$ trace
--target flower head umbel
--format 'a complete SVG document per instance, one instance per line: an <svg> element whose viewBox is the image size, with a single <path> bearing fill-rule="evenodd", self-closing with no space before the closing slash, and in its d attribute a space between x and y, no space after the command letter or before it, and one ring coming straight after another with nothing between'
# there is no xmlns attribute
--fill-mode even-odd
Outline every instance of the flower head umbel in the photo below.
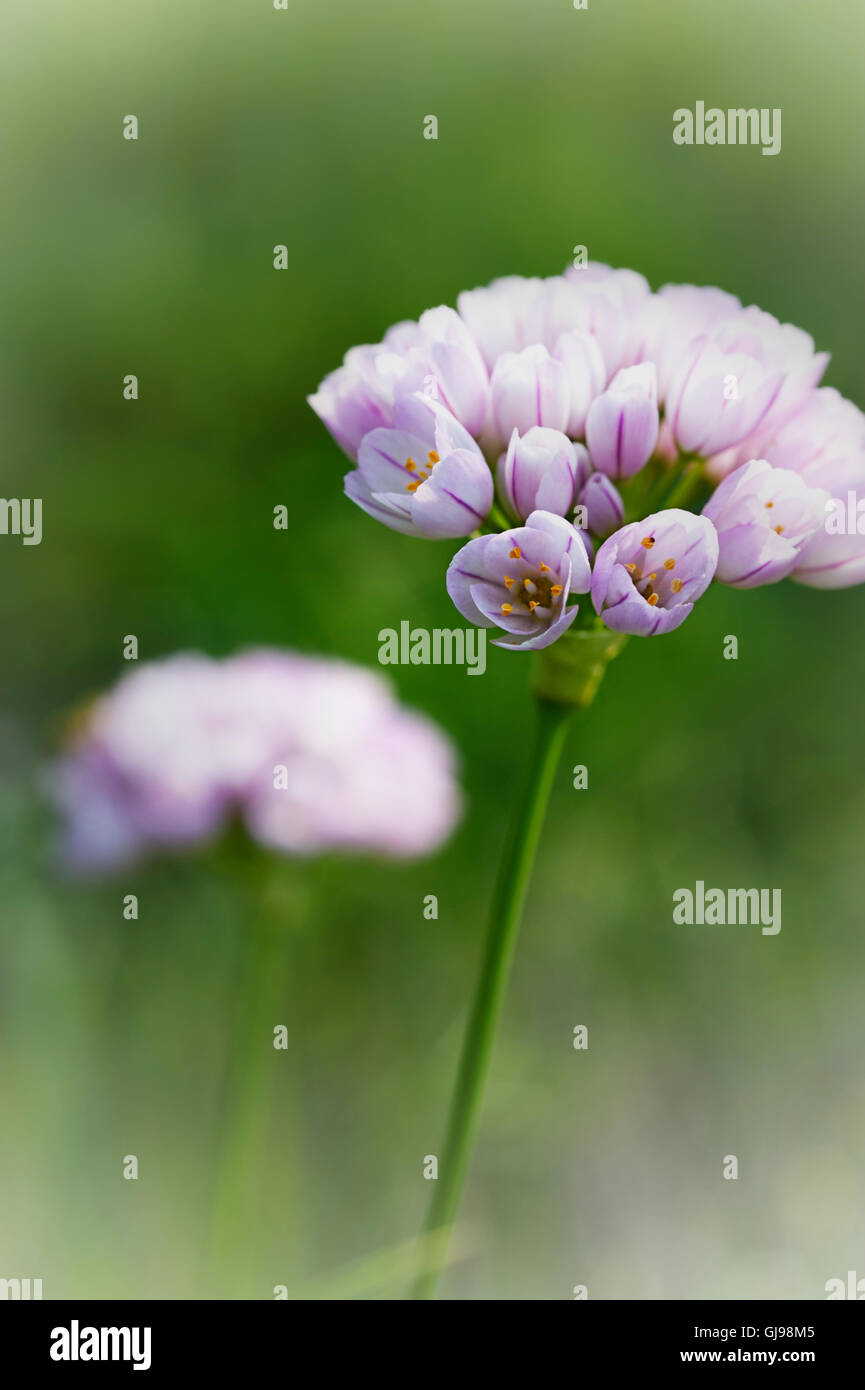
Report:
<svg viewBox="0 0 865 1390"><path fill-rule="evenodd" d="M607 626L619 632L644 636L668 633L680 625L713 579L718 559L718 538L712 523L687 511L670 509L624 527L604 542L597 555L592 578L592 602Z"/></svg>
<svg viewBox="0 0 865 1390"><path fill-rule="evenodd" d="M482 627L501 627L507 635L495 640L497 645L529 650L546 647L556 640L577 617L577 606L567 607L570 593L586 593L590 586L590 565L582 539L573 526L558 515L543 511L534 511L524 525L493 536L476 538L463 547L455 556L447 572L447 589L457 609L470 621Z"/></svg>
<svg viewBox="0 0 865 1390"><path fill-rule="evenodd" d="M359 465L346 479L346 492L360 507L395 530L431 538L471 537L448 569L447 589L460 612L472 622L505 630L499 644L528 650L548 645L572 628L601 627L643 636L673 631L713 578L743 589L789 576L818 588L865 582L865 536L847 519L865 505L865 414L835 391L818 386L828 360L807 333L715 287L665 285L655 294L637 272L590 262L545 279L509 276L458 295L456 311L441 306L390 330L380 344L352 351L310 400L335 437ZM568 594L584 592L588 564L595 616L568 603ZM665 547L658 569L646 543ZM514 574L512 550L525 568ZM516 518L524 528L503 529Z"/></svg>
<svg viewBox="0 0 865 1390"><path fill-rule="evenodd" d="M344 662L259 649L219 661L199 654L181 654L134 668L86 711L67 754L54 765L49 788L63 818L62 853L67 865L81 872L118 867L154 850L198 845L212 839L233 818L240 818L255 841L286 854L305 855L335 850L372 852L398 857L431 853L452 830L459 808L453 750L442 732L429 721L398 704L382 677Z"/></svg>

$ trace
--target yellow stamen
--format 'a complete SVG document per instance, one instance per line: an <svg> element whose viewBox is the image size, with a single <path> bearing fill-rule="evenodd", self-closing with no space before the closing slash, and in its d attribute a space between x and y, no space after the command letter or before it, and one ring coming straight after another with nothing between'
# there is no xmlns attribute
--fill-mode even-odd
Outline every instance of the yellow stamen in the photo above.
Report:
<svg viewBox="0 0 865 1390"><path fill-rule="evenodd" d="M642 539L641 544L645 549L650 549L654 546L655 542L653 537L649 537Z"/></svg>
<svg viewBox="0 0 865 1390"><path fill-rule="evenodd" d="M430 463L434 465L439 462L439 454L433 450L428 452L428 459Z"/></svg>
<svg viewBox="0 0 865 1390"><path fill-rule="evenodd" d="M417 465L413 459L410 457L407 458L405 466L408 471L413 471L417 469Z"/></svg>
<svg viewBox="0 0 865 1390"><path fill-rule="evenodd" d="M664 561L664 567L668 570L672 570L675 566L676 562L674 558L669 558Z"/></svg>
<svg viewBox="0 0 865 1390"><path fill-rule="evenodd" d="M421 486L421 481L412 482L407 485L406 490L413 493Z"/></svg>
<svg viewBox="0 0 865 1390"><path fill-rule="evenodd" d="M541 573L550 573L550 566L543 562L541 562L539 566Z"/></svg>
<svg viewBox="0 0 865 1390"><path fill-rule="evenodd" d="M504 582L507 588L510 588L514 581L511 576L504 576Z"/></svg>
<svg viewBox="0 0 865 1390"><path fill-rule="evenodd" d="M508 603L504 603L501 607L502 614L510 614L514 611L512 605Z"/></svg>
<svg viewBox="0 0 865 1390"><path fill-rule="evenodd" d="M561 594L563 586L559 584L551 586L550 592L554 597L558 597Z"/></svg>
<svg viewBox="0 0 865 1390"><path fill-rule="evenodd" d="M509 557L515 559L521 558L521 551L519 547L514 547L509 553Z"/></svg>
<svg viewBox="0 0 865 1390"><path fill-rule="evenodd" d="M769 509L773 508L774 504L771 500L765 504L765 508Z"/></svg>
<svg viewBox="0 0 865 1390"><path fill-rule="evenodd" d="M647 597L647 601L650 606L655 606L659 601L659 597L656 593L652 593Z"/></svg>
<svg viewBox="0 0 865 1390"><path fill-rule="evenodd" d="M538 605L538 601L530 600L528 605L530 610L533 611Z"/></svg>
<svg viewBox="0 0 865 1390"><path fill-rule="evenodd" d="M783 525L777 525L774 529L776 533L780 535L784 529Z"/></svg>
<svg viewBox="0 0 865 1390"><path fill-rule="evenodd" d="M625 567L632 575L636 569L636 565L633 563L626 563Z"/></svg>
<svg viewBox="0 0 865 1390"><path fill-rule="evenodd" d="M674 593L678 593L683 586L683 581L677 578L671 582L671 588Z"/></svg>

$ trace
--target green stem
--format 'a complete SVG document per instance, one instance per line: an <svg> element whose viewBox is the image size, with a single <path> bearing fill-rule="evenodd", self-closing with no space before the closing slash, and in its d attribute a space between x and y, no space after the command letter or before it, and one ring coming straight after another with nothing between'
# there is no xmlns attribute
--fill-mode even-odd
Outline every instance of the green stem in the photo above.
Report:
<svg viewBox="0 0 865 1390"><path fill-rule="evenodd" d="M417 1300L433 1297L445 1261L450 1232L463 1189L490 1065L514 948L549 797L572 708L541 699L537 701L539 721L527 790L519 802L502 859L492 905L485 951L464 1042L439 1172L424 1228L426 1233L437 1233L436 1252L414 1284L413 1295Z"/></svg>

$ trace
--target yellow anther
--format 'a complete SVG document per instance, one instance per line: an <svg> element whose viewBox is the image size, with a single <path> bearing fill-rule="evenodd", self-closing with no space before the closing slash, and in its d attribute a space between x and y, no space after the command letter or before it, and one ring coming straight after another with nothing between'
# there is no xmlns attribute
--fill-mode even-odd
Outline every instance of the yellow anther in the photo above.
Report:
<svg viewBox="0 0 865 1390"><path fill-rule="evenodd" d="M428 459L430 463L434 465L439 462L439 456L437 452L432 450L428 452Z"/></svg>
<svg viewBox="0 0 865 1390"><path fill-rule="evenodd" d="M539 568L542 573L550 573L550 566L543 562L540 562Z"/></svg>
<svg viewBox="0 0 865 1390"><path fill-rule="evenodd" d="M676 562L674 558L669 558L664 561L664 567L668 570L672 570L675 566Z"/></svg>
<svg viewBox="0 0 865 1390"><path fill-rule="evenodd" d="M772 501L768 501L765 505L766 508L769 509L773 508L774 504Z"/></svg>
<svg viewBox="0 0 865 1390"><path fill-rule="evenodd" d="M683 586L683 581L677 578L671 582L671 588L674 593L678 593Z"/></svg>
<svg viewBox="0 0 865 1390"><path fill-rule="evenodd" d="M655 542L654 537L649 537L642 539L641 544L645 549L650 549L654 546Z"/></svg>
<svg viewBox="0 0 865 1390"><path fill-rule="evenodd" d="M519 547L514 547L509 553L509 557L515 559L521 558L521 551Z"/></svg>
<svg viewBox="0 0 865 1390"><path fill-rule="evenodd" d="M407 458L405 466L408 471L414 471L417 467L415 461L411 457Z"/></svg>
<svg viewBox="0 0 865 1390"><path fill-rule="evenodd" d="M505 576L504 579L505 587L510 588L514 581L511 576Z"/></svg>
<svg viewBox="0 0 865 1390"><path fill-rule="evenodd" d="M557 597L562 593L563 586L559 584L551 586L550 592L552 596Z"/></svg>
<svg viewBox="0 0 865 1390"><path fill-rule="evenodd" d="M538 601L530 600L528 605L530 610L533 611L538 605Z"/></svg>
<svg viewBox="0 0 865 1390"><path fill-rule="evenodd" d="M514 611L512 605L508 603L504 603L501 607L501 614L510 614Z"/></svg>
<svg viewBox="0 0 865 1390"><path fill-rule="evenodd" d="M652 593L647 596L647 601L650 606L656 606L659 601L659 597L656 593Z"/></svg>
<svg viewBox="0 0 865 1390"><path fill-rule="evenodd" d="M636 565L633 563L626 563L625 566L626 570L632 574L636 571Z"/></svg>
<svg viewBox="0 0 865 1390"><path fill-rule="evenodd" d="M775 532L780 535L784 529L783 525L778 525L774 527Z"/></svg>
<svg viewBox="0 0 865 1390"><path fill-rule="evenodd" d="M407 485L406 490L410 492L415 492L419 488L422 480L412 482Z"/></svg>

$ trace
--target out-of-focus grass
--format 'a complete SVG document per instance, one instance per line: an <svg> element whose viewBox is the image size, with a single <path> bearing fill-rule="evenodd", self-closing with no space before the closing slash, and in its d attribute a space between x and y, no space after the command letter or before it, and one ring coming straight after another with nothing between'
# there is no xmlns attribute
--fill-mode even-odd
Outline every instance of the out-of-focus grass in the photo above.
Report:
<svg viewBox="0 0 865 1390"><path fill-rule="evenodd" d="M373 665L380 627L451 623L442 575L451 547L403 539L368 522L340 496L344 463L303 400L347 347L499 273L558 271L575 243L651 278L717 283L809 329L834 355L827 379L863 403L861 324L861 11L853 4L597 4L577 13L564 0L272 7L154 2L120 10L105 0L80 11L59 3L9 10L3 69L4 176L13 191L4 225L1 362L6 495L44 497L44 544L34 549L0 537L3 878L0 1275L43 1277L46 1295L190 1296L202 1288L197 1248L217 1110L236 948L250 911L210 857L151 865L112 883L70 887L51 871L38 779L68 707L118 676L122 635L137 633L144 658L193 646L218 653L261 641L336 652ZM713 591L674 638L629 644L583 730L573 733L546 830L465 1209L474 1240L446 1286L457 1296L564 1297L581 1281L594 1297L815 1296L863 1247L861 843L865 813L861 775L861 594L820 595L787 585L746 595ZM304 925L290 923L284 1012L293 1047L273 1063L273 1113L252 1253L259 1287L324 1288L331 1274L412 1236L426 1200L422 1155L436 1151L508 798L529 737L525 663L494 649L483 681L446 668L397 670L400 693L448 727L461 749L469 809L462 833L437 860L396 869L362 861L284 867L310 904ZM782 887L783 931L774 939L745 928L673 929L671 892L694 882ZM783 108L783 150L674 148L671 112L696 101ZM589 764L589 792L572 791L568 767ZM142 120L137 145L119 138L127 112ZM121 1180L122 1156L139 1154L139 1183ZM269 524L279 501L294 513L288 534ZM739 1155L739 1183L721 1181L721 1158ZM124 923L120 900L135 890L141 919ZM126 372L140 376L139 402L120 398ZM721 660L724 634L739 635L739 662ZM570 1047L575 1023L590 1026L588 1053ZM439 115L439 142L422 140L423 116ZM273 272L274 244L288 245L290 270ZM427 892L439 894L439 921L422 919Z"/></svg>

